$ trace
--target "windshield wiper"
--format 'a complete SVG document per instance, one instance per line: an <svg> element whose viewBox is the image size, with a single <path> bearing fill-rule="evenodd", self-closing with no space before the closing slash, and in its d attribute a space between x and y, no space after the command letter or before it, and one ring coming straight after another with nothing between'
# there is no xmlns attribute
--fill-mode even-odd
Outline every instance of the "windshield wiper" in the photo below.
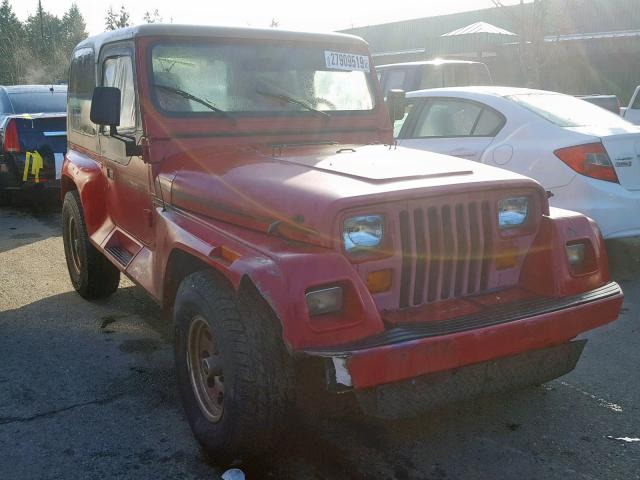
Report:
<svg viewBox="0 0 640 480"><path fill-rule="evenodd" d="M302 107L309 111L322 115L326 118L330 118L332 116L328 113L315 108L300 100L294 98L285 94L281 94L258 89L257 88L256 93L266 96L282 100Z"/></svg>
<svg viewBox="0 0 640 480"><path fill-rule="evenodd" d="M206 100L196 96L190 93L180 89L160 84L154 84L155 87L174 93L192 101L196 102L205 106L214 112L227 119L236 124L236 118L224 110L217 107Z"/></svg>

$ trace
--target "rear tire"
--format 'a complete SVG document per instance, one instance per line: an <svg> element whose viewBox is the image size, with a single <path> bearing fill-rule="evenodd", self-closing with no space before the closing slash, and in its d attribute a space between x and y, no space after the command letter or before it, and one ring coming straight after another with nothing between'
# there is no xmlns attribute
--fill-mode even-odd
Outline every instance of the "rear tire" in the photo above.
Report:
<svg viewBox="0 0 640 480"><path fill-rule="evenodd" d="M175 342L175 359L178 385L186 415L194 435L205 451L208 459L220 465L257 456L269 450L277 436L285 427L293 400L292 386L293 370L289 356L282 342L276 318L259 296L246 293L235 298L233 292L209 272L201 271L190 275L183 280L177 292L174 308ZM202 335L203 341L197 340L194 336Z"/></svg>
<svg viewBox="0 0 640 480"><path fill-rule="evenodd" d="M91 244L86 228L80 199L77 191L70 191L65 195L62 212L63 240L66 260L71 281L76 291L85 299L95 299L108 297L117 290L120 278L120 272L110 261Z"/></svg>

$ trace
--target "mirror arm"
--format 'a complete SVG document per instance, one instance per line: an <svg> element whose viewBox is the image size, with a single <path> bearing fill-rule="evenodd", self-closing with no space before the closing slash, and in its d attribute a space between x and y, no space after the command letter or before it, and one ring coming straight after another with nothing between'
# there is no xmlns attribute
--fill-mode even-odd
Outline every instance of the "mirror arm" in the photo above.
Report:
<svg viewBox="0 0 640 480"><path fill-rule="evenodd" d="M118 133L116 125L110 125L110 136L117 139L121 141L125 144L125 153L127 157L136 156L142 156L143 152L142 146L137 144L135 138L130 136L122 135Z"/></svg>

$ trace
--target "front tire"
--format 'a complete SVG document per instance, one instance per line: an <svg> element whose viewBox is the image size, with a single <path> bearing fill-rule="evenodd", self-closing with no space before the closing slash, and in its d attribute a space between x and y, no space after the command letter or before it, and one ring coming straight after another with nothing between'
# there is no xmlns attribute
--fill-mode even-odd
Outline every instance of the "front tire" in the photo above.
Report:
<svg viewBox="0 0 640 480"><path fill-rule="evenodd" d="M85 299L95 299L107 297L117 290L120 278L120 272L110 261L91 244L84 220L81 202L77 191L70 191L65 195L62 212L63 239L66 261L71 281L76 291Z"/></svg>
<svg viewBox="0 0 640 480"><path fill-rule="evenodd" d="M187 417L193 433L211 460L221 464L258 455L268 450L277 435L283 430L292 401L292 365L280 336L277 321L271 311L257 295L241 294L236 300L232 291L209 272L203 271L188 275L178 289L174 309L175 341L175 357L178 385Z"/></svg>

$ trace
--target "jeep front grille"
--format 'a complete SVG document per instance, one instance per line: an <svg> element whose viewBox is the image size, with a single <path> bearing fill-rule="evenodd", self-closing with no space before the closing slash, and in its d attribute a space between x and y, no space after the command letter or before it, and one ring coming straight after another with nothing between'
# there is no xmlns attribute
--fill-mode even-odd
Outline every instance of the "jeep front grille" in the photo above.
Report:
<svg viewBox="0 0 640 480"><path fill-rule="evenodd" d="M463 204L428 206L415 205L399 212L400 235L402 252L400 295L400 308L404 308L482 292L490 288L489 282L490 270L492 266L492 239L495 226L495 214L490 201L476 201Z"/></svg>

